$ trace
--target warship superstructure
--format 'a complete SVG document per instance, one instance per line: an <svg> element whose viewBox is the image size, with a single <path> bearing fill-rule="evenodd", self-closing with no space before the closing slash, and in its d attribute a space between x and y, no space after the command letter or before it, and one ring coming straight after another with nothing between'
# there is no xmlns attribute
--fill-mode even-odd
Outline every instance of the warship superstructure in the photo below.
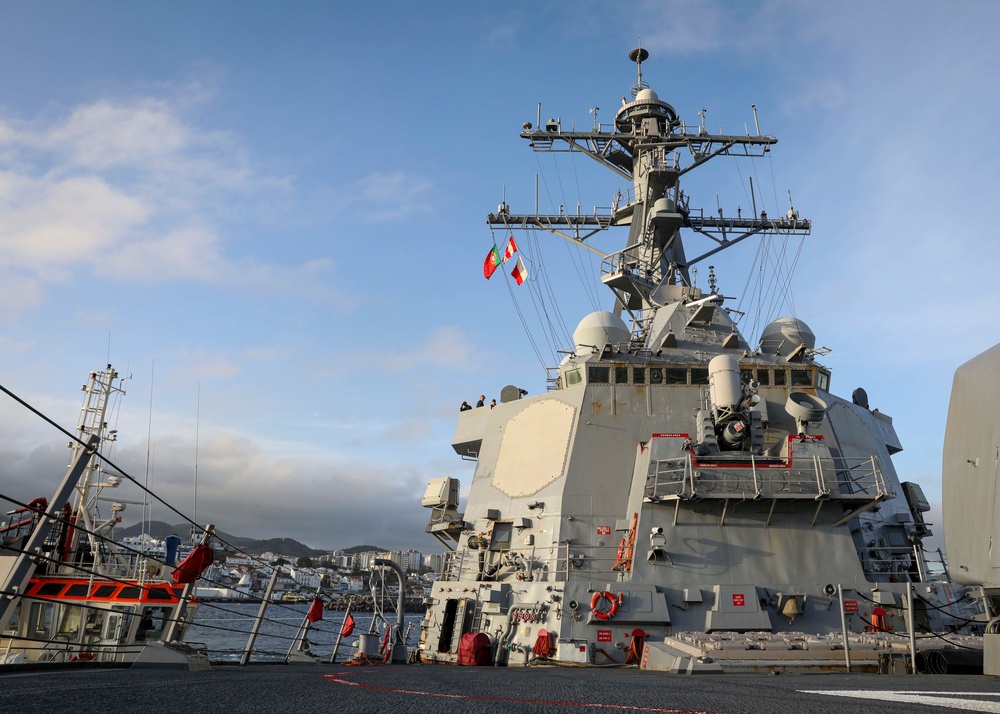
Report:
<svg viewBox="0 0 1000 714"><path fill-rule="evenodd" d="M816 360L825 353L804 321L786 316L767 324L755 345L746 340L711 271L708 290L692 283L692 267L754 235L807 235L812 225L792 208L782 215L711 215L692 206L681 179L716 157L761 157L777 142L773 136L709 134L704 123L689 125L641 79L646 50L635 49L638 79L609 126L595 123L593 131L564 131L560 121L525 126L521 135L535 151L580 151L632 184L604 214L517 215L504 203L486 220L494 230L543 229L582 244L591 235L620 226L628 230L626 248L603 257L600 280L615 294L613 310L590 313L581 319L547 392L530 396L516 386L504 387L497 407L461 411L452 447L477 465L464 512L459 512L459 483L451 477L432 480L422 501L432 511L427 530L452 550L428 600L421 645L423 662L459 662L464 638L488 639L496 664L521 665L539 660L578 664L650 663L651 653L675 671L710 665L711 655L787 662L795 658L834 668L835 651L854 645L855 658L895 647L887 641L901 633L958 631L981 603L958 613L963 591L950 585L924 552L929 505L918 484L899 480L890 458L902 448L889 416L870 408L863 388L846 399L831 393L831 372ZM708 250L689 258L684 235L710 241Z"/></svg>

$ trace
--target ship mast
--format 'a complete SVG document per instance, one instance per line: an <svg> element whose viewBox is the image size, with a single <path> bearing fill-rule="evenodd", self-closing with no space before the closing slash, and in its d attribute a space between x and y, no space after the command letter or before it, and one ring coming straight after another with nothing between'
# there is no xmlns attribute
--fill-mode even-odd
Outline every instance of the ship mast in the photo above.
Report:
<svg viewBox="0 0 1000 714"><path fill-rule="evenodd" d="M629 226L626 248L602 257L601 280L615 293L617 314L627 311L634 322L634 339L643 340L648 319L658 307L682 298L683 288L692 286L689 267L756 234L808 235L812 224L791 209L784 216L772 218L764 211L746 218L704 214L701 209L692 209L680 185L681 177L718 156L763 157L777 140L774 136L710 134L703 124L687 127L670 104L663 101L642 79L641 63L649 57L647 49L635 48L628 56L637 66L637 82L632 88L632 102L623 97L612 126L596 124L592 131L563 131L560 122L552 119L537 128L525 122L521 135L536 152L581 152L632 183L631 189L616 196L609 211L597 209L591 214L512 214L505 203L486 220L493 229L543 229L594 251L584 241L610 227ZM716 244L692 259L687 257L681 234L682 227L703 235Z"/></svg>

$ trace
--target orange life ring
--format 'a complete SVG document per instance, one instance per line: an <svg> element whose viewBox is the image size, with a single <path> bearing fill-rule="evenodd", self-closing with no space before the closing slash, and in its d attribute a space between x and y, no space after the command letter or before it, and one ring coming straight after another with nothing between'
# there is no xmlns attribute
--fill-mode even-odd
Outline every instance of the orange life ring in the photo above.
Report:
<svg viewBox="0 0 1000 714"><path fill-rule="evenodd" d="M73 655L69 660L70 662L85 661L94 661L95 657L92 653L86 652L82 652Z"/></svg>
<svg viewBox="0 0 1000 714"><path fill-rule="evenodd" d="M618 601L614 595L608 591L597 591L592 597L590 607L595 617L600 620L610 620L616 615L619 605ZM607 600L610 604L610 608L606 611L599 609L598 606L602 600Z"/></svg>

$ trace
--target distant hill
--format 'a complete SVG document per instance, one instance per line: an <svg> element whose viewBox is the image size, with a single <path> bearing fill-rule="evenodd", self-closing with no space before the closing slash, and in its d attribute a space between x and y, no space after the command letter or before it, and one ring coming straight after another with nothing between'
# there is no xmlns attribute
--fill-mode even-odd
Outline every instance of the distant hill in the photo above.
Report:
<svg viewBox="0 0 1000 714"><path fill-rule="evenodd" d="M375 551L384 552L387 550L379 546L369 545L356 545L342 550L343 554L352 555L363 552Z"/></svg>
<svg viewBox="0 0 1000 714"><path fill-rule="evenodd" d="M314 549L293 539L285 538L258 539L236 536L220 531L216 531L219 538L252 555L257 555L266 552L297 557L316 557L328 554L330 550ZM171 525L161 521L152 521L145 530L152 537L162 539L170 535L186 538L190 533L190 524ZM144 530L142 524L136 524L128 527L116 529L116 538L140 535ZM367 546L355 546L364 550L375 548Z"/></svg>

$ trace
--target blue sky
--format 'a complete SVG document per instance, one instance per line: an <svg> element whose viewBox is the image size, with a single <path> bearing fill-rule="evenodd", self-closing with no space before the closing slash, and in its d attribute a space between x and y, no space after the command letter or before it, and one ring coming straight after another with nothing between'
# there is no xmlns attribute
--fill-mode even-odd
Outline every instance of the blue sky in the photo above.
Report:
<svg viewBox="0 0 1000 714"><path fill-rule="evenodd" d="M467 489L473 469L449 448L459 402L513 383L537 394L565 338L545 336L529 291L482 279L481 265L493 238L483 219L505 195L515 213L533 210L536 172L542 211L607 206L622 183L584 157L534 155L516 134L538 111L577 127L608 120L636 77L627 56L639 37L651 53L643 78L691 124L704 108L711 130L752 131L756 103L762 131L780 139L769 159L705 168L712 176L688 184L695 205L749 209L748 176L767 211L787 211L789 188L797 211L813 220L781 315L792 312L812 326L841 396L863 385L877 408L893 416L905 449L894 461L903 478L918 481L937 502L945 416L954 369L1000 339L997 274L1000 262L990 211L1000 190L998 171L997 4L970 1L951 8L929 2L637 2L609 13L606 3L379 3L338 10L333 3L0 2L0 382L69 427L76 423L85 374L109 360L132 377L118 419L117 461L142 481L149 470L153 489L189 512L198 441L199 517L237 535L291 536L319 548L364 543L435 551L418 498L431 477L458 476ZM65 440L8 400L0 404L3 491L24 499L50 493L66 463ZM545 310L570 331L587 312L612 305L597 276L598 261L551 236L524 237L531 273L550 278ZM752 239L714 262L723 293L741 295L758 248ZM511 298L524 314L544 359L536 359ZM594 242L608 253L625 242L620 232Z"/></svg>

